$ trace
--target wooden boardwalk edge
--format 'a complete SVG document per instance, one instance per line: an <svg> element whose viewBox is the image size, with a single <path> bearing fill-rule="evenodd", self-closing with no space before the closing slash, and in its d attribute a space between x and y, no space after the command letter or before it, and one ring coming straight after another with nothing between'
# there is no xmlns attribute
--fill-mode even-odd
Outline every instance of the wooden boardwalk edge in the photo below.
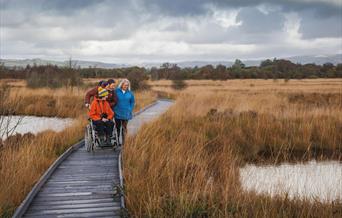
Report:
<svg viewBox="0 0 342 218"><path fill-rule="evenodd" d="M80 148L84 143L84 139L72 146L68 149L60 156L54 162L45 172L37 182L32 189L27 195L26 197L17 209L13 215L13 218L18 218L22 217L37 194L50 177L58 166L74 151Z"/></svg>
<svg viewBox="0 0 342 218"><path fill-rule="evenodd" d="M63 154L56 159L53 163L45 172L36 183L16 210L12 217L16 218L20 218L25 214L33 200L41 189L58 167L61 163L75 151L84 145L84 138L82 140L68 148ZM124 180L122 166L123 165L122 160L122 150L120 150L119 155L118 162L120 185L123 191L124 184ZM157 99L157 100L141 109L139 111L135 112L133 116L136 116L157 104L159 100L160 101L169 101L173 102L173 100L167 99ZM125 210L125 202L124 193L121 193L120 200L121 208Z"/></svg>

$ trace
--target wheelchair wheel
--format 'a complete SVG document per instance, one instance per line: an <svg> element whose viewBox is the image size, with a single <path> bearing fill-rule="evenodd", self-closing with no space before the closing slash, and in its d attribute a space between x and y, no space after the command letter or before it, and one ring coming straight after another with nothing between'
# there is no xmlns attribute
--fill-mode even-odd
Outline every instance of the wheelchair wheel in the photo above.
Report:
<svg viewBox="0 0 342 218"><path fill-rule="evenodd" d="M94 150L93 143L94 145L92 138L91 128L88 124L85 131L85 146L87 151L89 152L93 150Z"/></svg>

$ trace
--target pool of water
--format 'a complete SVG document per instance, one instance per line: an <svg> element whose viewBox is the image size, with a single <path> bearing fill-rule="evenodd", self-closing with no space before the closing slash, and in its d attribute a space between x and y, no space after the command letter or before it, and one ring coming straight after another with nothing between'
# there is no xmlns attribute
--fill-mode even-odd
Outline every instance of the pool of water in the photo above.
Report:
<svg viewBox="0 0 342 218"><path fill-rule="evenodd" d="M17 127L15 129L14 134L17 133L24 134L29 132L35 134L47 130L52 130L57 132L61 131L72 124L73 120L74 119L66 118L47 117L25 116L11 116L10 119L6 116L1 116L0 119L0 133L0 137L2 137L2 139L6 139L6 134L5 134L7 123L9 124L9 129L13 128L17 123L19 123Z"/></svg>
<svg viewBox="0 0 342 218"><path fill-rule="evenodd" d="M338 161L325 161L319 162L315 161L311 161L306 163L290 164L259 166L249 164L240 169L240 181L244 190L249 191L253 191L260 194L267 194L272 196L277 195L283 195L287 194L291 198L298 198L312 200L316 199L322 202L327 202L339 199L342 200L342 163Z"/></svg>

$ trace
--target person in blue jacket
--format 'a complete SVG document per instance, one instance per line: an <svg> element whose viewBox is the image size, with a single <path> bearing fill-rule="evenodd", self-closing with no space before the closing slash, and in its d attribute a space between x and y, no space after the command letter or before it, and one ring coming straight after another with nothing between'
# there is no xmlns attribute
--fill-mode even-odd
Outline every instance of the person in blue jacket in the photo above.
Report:
<svg viewBox="0 0 342 218"><path fill-rule="evenodd" d="M115 90L117 97L118 100L116 105L115 105L113 109L115 116L116 127L117 129L118 135L119 137L121 132L120 131L122 125L123 129L123 136L126 135L127 131L127 127L128 121L132 119L134 106L135 104L135 98L133 93L131 90L130 86L130 82L128 79L124 79L122 80L121 80L118 86ZM124 142L124 136L123 138L122 142L123 140Z"/></svg>

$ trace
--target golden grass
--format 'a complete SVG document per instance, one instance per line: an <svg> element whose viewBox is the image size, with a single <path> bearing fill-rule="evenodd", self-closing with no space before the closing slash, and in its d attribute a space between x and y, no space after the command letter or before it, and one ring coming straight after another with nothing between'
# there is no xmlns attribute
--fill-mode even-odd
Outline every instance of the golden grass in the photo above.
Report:
<svg viewBox="0 0 342 218"><path fill-rule="evenodd" d="M20 103L17 107L16 114L25 115L29 115L55 117L53 116L62 117L70 117L75 118L81 114L81 113L85 113L83 101L83 94L86 90L74 89L65 89L49 90L48 88L44 88L32 90L27 88L21 88L12 90L8 103L13 106L14 102L12 101L20 101Z"/></svg>
<svg viewBox="0 0 342 218"><path fill-rule="evenodd" d="M21 202L39 178L58 156L64 152L69 146L74 144L82 138L84 133L83 131L86 120L84 116L76 121L75 124L59 133L48 131L40 133L35 137L27 140L20 140L15 144L10 144L1 148L0 157L0 174L1 178L0 189L0 214L5 215L5 214L10 215Z"/></svg>
<svg viewBox="0 0 342 218"><path fill-rule="evenodd" d="M135 93L135 110L133 111L137 111L145 107L150 104L158 98L157 94L155 92L149 91L140 91Z"/></svg>
<svg viewBox="0 0 342 218"><path fill-rule="evenodd" d="M190 86L179 94L175 105L164 115L156 121L143 127L136 136L128 139L124 151L124 173L126 181L127 205L132 217L331 217L339 217L342 213L342 202L329 203L311 202L299 199L291 200L283 196L273 198L244 192L240 187L238 168L247 162L268 163L278 163L282 161L308 160L313 158L320 159L342 159L342 80L321 80L289 81L288 83L259 80L249 81L189 81ZM171 90L167 87L154 86L153 89L166 92ZM161 81L165 84L172 84L167 81Z"/></svg>
<svg viewBox="0 0 342 218"><path fill-rule="evenodd" d="M260 90L269 91L274 91L278 92L285 91L291 92L292 91L299 92L297 91L310 92L332 92L336 93L341 91L342 79L313 79L291 80L287 81L280 79L276 80L248 79L235 79L233 80L228 80L224 81L216 80L186 80L185 82L189 87L187 91L192 91L198 89L202 89L229 91L262 91ZM149 81L149 85L153 86L153 89L158 90L158 88L170 88L173 82L169 80L158 80L156 81Z"/></svg>
<svg viewBox="0 0 342 218"><path fill-rule="evenodd" d="M16 114L25 115L47 116L50 117L54 116L61 117L70 117L75 118L82 114L86 112L84 105L84 98L85 94L89 87L65 87L56 89L44 88L31 89L26 87L12 86L9 98L8 98L6 103L10 107L16 102L20 101L20 103L16 109ZM136 111L140 109L153 101L157 98L157 94L155 92L146 90L148 91L140 91L135 93L136 97L136 104L135 109ZM6 83L7 85L11 85L13 83ZM20 80L15 82L17 83L21 82Z"/></svg>
<svg viewBox="0 0 342 218"><path fill-rule="evenodd" d="M21 79L0 79L0 86L3 85L7 85L13 87L25 87L26 85L26 81Z"/></svg>
<svg viewBox="0 0 342 218"><path fill-rule="evenodd" d="M68 117L74 118L75 120L73 125L58 133L50 131L43 132L34 137L12 137L11 142L0 148L0 215L5 217L10 216L25 197L35 183L51 164L70 146L74 144L84 136L84 128L87 122L86 108L83 105L83 99L86 89L84 88L62 88L53 90L48 88L32 89L16 86L11 89L10 96L6 99L5 105L11 107L15 102L19 102L15 109L16 114L27 115L47 116ZM136 106L134 110L137 111L156 100L157 95L151 91L135 92L136 102Z"/></svg>
<svg viewBox="0 0 342 218"><path fill-rule="evenodd" d="M129 210L133 216L166 217L199 217L203 216L224 217L331 217L342 215L341 202L333 204L312 203L300 200L289 200L282 197L274 198L256 196L252 193L243 193L238 182L238 167L249 161L258 162L277 162L287 160L318 158L331 158L340 159L341 149L342 108L341 103L342 79L319 79L315 80L291 80L286 83L282 80L275 80L187 81L189 87L183 91L176 91L171 88L172 81L151 81L152 91L148 91L135 93L137 104L135 110L142 108L159 96L178 98L176 105L160 119L142 128L136 137L128 139L124 155L124 171L126 179L127 199ZM49 116L74 117L76 124L60 133L44 132L32 139L20 142L20 146L3 147L0 154L0 212L3 216L11 214L39 178L49 166L63 151L83 137L83 128L86 118L82 100L86 88L28 89L17 82L12 89L9 102L20 100L18 114ZM314 150L323 156L316 155Z"/></svg>

